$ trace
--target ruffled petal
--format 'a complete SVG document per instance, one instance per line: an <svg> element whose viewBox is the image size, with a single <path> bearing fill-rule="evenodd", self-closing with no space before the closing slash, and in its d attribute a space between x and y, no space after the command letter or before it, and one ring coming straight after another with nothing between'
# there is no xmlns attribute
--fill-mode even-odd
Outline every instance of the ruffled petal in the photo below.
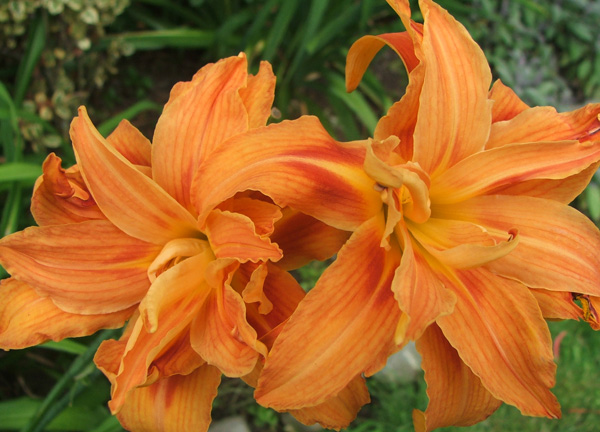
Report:
<svg viewBox="0 0 600 432"><path fill-rule="evenodd" d="M537 301L543 316L547 319L567 319L578 320L583 317L582 309L574 303L572 292L552 291L541 289L529 289Z"/></svg>
<svg viewBox="0 0 600 432"><path fill-rule="evenodd" d="M233 274L239 265L238 261L221 259L213 262L209 267L207 273L207 279L212 288L205 302L192 323L191 330L191 345L208 363L216 366L226 375L232 377L239 377L250 373L255 366L259 353L266 355L266 347L257 340L257 333L246 321L246 307L240 295L232 289L230 284Z"/></svg>
<svg viewBox="0 0 600 432"><path fill-rule="evenodd" d="M277 244L283 252L283 258L277 262L278 267L288 270L299 268L313 260L326 260L339 251L350 235L349 232L336 229L312 217L289 208L283 209L283 218L275 224L275 230L271 237L271 241Z"/></svg>
<svg viewBox="0 0 600 432"><path fill-rule="evenodd" d="M58 341L66 338L86 336L105 328L120 328L132 314L135 307L127 309L114 313L95 315L82 315L65 312L59 308L47 297L40 297L33 288L26 284L13 278L1 280L0 287L0 349L20 349L39 344L49 340Z"/></svg>
<svg viewBox="0 0 600 432"><path fill-rule="evenodd" d="M343 147L333 140L315 117L303 117L294 121L287 121L250 131L229 140L212 153L210 161L200 167L192 192L202 222L215 206L239 192L247 189L258 190L271 198L282 207L289 206L340 229L352 230L378 212L382 206L379 194L373 188L375 184L362 170L364 151L361 147Z"/></svg>
<svg viewBox="0 0 600 432"><path fill-rule="evenodd" d="M279 410L296 409L320 404L340 392L353 379L360 374L372 375L384 366L388 356L397 349L393 341L393 335L400 313L390 288L394 272L400 261L400 253L397 247L387 252L379 246L385 225L382 215L372 218L360 227L341 250L335 262L325 271L315 287L309 292L285 326L276 341L267 359L255 395L260 404Z"/></svg>
<svg viewBox="0 0 600 432"><path fill-rule="evenodd" d="M456 272L443 282L457 294L457 302L453 313L436 320L444 335L470 369L480 378L483 385L494 397L515 406L525 415L560 418L560 407L555 396L548 390L554 386L556 366L553 361L551 337L536 300L526 287L518 282L497 276L484 269L470 269Z"/></svg>
<svg viewBox="0 0 600 432"><path fill-rule="evenodd" d="M487 389L481 384L481 380L466 366L455 349L450 345L437 325L431 325L416 343L417 348L422 357L422 367L425 372L425 379L427 383L427 392L430 401L425 412L416 410L412 413L416 432L424 432L447 426L469 426L479 422L490 416L500 406L501 401L493 397Z"/></svg>
<svg viewBox="0 0 600 432"><path fill-rule="evenodd" d="M241 262L251 261L255 262L260 261L271 260L276 261L281 258L282 253L276 244L271 242L268 237L257 234L253 223L247 216L217 209L212 211L206 219L203 231L207 236L211 245L212 250L217 258L232 258L237 259Z"/></svg>
<svg viewBox="0 0 600 432"><path fill-rule="evenodd" d="M194 214L195 210L190 201L190 189L195 172L206 155L228 138L248 129L248 115L239 90L247 85L247 61L243 54L237 57L230 57L205 66L196 74L191 82L178 83L173 89L156 126L152 150L152 174L155 181L185 208Z"/></svg>
<svg viewBox="0 0 600 432"><path fill-rule="evenodd" d="M527 197L497 195L477 197L456 205L438 207L437 211L440 216L453 219L466 220L486 227L490 233L503 237L507 231L516 228L519 232L519 244L511 253L486 265L488 269L503 276L518 280L530 287L547 289L553 291L570 291L593 295L600 295L600 257L597 252L600 242L600 233L593 223L576 210L568 206L549 200Z"/></svg>
<svg viewBox="0 0 600 432"><path fill-rule="evenodd" d="M31 227L6 237L0 240L0 261L12 276L32 286L40 295L51 297L54 303L66 312L84 314L98 314L114 312L129 308L140 301L150 285L146 272L148 267L160 251L160 247L131 237L123 233L108 221L89 221L76 224L36 227Z"/></svg>
<svg viewBox="0 0 600 432"><path fill-rule="evenodd" d="M282 211L276 204L247 196L242 196L236 195L236 196L224 202L218 206L219 210L232 212L247 216L251 220L255 227L256 233L262 236L269 235L273 233L275 223L282 217Z"/></svg>
<svg viewBox="0 0 600 432"><path fill-rule="evenodd" d="M61 159L51 152L47 157L42 166L43 174L38 179L35 184L31 202L31 211L38 226L74 223L97 219L106 219L89 192L81 175L79 169L76 165L66 170L61 167Z"/></svg>
<svg viewBox="0 0 600 432"><path fill-rule="evenodd" d="M217 389L222 375L217 368L206 364L188 375L177 375L161 379L148 386L135 389L128 397L122 409L117 416L123 427L131 431L160 432L170 432L191 431L206 432L211 422L211 415L212 403L217 394Z"/></svg>
<svg viewBox="0 0 600 432"><path fill-rule="evenodd" d="M450 291L444 287L423 254L413 247L411 238L405 229L400 229L404 247L401 264L396 271L392 284L392 290L400 308L403 313L398 324L395 339L397 345L401 346L409 341L418 339L429 325L441 316L451 313L457 297Z"/></svg>
<svg viewBox="0 0 600 432"><path fill-rule="evenodd" d="M600 104L592 104L569 113L558 113L554 107L535 107L524 111L507 121L497 122L492 125L490 136L485 149L497 148L509 144L548 141L578 140L584 142L590 140L600 129ZM600 140L599 134L597 140Z"/></svg>
<svg viewBox="0 0 600 432"><path fill-rule="evenodd" d="M442 172L468 156L482 150L489 136L492 103L487 98L491 80L491 73L484 55L480 48L473 40L464 27L439 6L428 0L422 0L420 4L424 19L424 33L422 45L422 53L417 53L425 67L425 75L420 97L419 113L414 134L414 154L413 161L419 163L427 173Z"/></svg>
<svg viewBox="0 0 600 432"><path fill-rule="evenodd" d="M106 141L93 126L84 107L80 107L79 116L74 119L71 125L71 136L77 159L84 179L98 206L110 221L126 233L139 239L157 244L163 244L176 237L192 237L197 234L195 218L189 213L151 179L137 169L110 145Z"/></svg>
<svg viewBox="0 0 600 432"><path fill-rule="evenodd" d="M127 120L122 120L117 127L105 140L130 162L134 165L145 167L151 167L151 143L140 131Z"/></svg>
<svg viewBox="0 0 600 432"><path fill-rule="evenodd" d="M249 75L246 87L239 90L240 96L248 114L248 127L251 129L266 125L267 121L271 114L271 109L274 98L276 79L271 66L268 62L262 61L260 64L258 75Z"/></svg>
<svg viewBox="0 0 600 432"><path fill-rule="evenodd" d="M347 55L345 72L346 80L346 89L349 93L357 88L366 70L373 59L383 46L387 45L395 51L402 59L408 72L411 72L417 65L419 61L415 55L412 39L408 32L402 32L400 33L393 33L383 34L376 36L370 35L364 36L357 40L350 48Z"/></svg>
<svg viewBox="0 0 600 432"><path fill-rule="evenodd" d="M159 369L150 365L166 351L181 337L188 334L188 327L211 291L205 282L205 270L210 260L208 253L203 253L183 261L158 276L140 307L140 318L134 323L124 351L121 358L118 373L114 379L112 391L112 399L108 404L113 413L118 412L125 402L127 395L137 387L151 383L160 377Z"/></svg>
<svg viewBox="0 0 600 432"><path fill-rule="evenodd" d="M546 142L508 145L478 153L463 160L439 176L432 182L430 193L432 203L438 204L455 203L477 195L488 193L505 186L517 184L528 180L543 179L563 179L581 172L600 159L600 145L593 145L581 144L576 141L563 141L559 142Z"/></svg>

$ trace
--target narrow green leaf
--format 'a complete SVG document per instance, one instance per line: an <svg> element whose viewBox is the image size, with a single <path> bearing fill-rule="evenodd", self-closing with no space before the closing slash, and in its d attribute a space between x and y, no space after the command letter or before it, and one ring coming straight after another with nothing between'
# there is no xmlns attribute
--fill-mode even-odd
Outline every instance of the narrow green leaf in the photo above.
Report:
<svg viewBox="0 0 600 432"><path fill-rule="evenodd" d="M104 49L108 47L112 41L117 40L122 43L130 45L134 50L155 50L165 48L204 48L212 46L215 41L215 35L213 31L183 28L177 28L173 29L149 31L130 32L107 36L101 39L96 46L97 49Z"/></svg>
<svg viewBox="0 0 600 432"><path fill-rule="evenodd" d="M37 346L39 348L43 348L66 353L71 354L79 355L83 354L87 350L87 346L75 341L69 339L65 339L59 342L49 341Z"/></svg>
<svg viewBox="0 0 600 432"><path fill-rule="evenodd" d="M2 218L0 222L0 237L1 237L14 233L18 228L18 223L20 219L23 200L22 187L18 182L13 182L10 187L5 205L2 212Z"/></svg>
<svg viewBox="0 0 600 432"><path fill-rule="evenodd" d="M600 187L594 183L590 183L585 190L585 201L587 205L590 216L594 221L600 221Z"/></svg>
<svg viewBox="0 0 600 432"><path fill-rule="evenodd" d="M277 13L272 29L267 39L265 49L263 53L263 59L267 61L272 61L282 41L292 19L300 3L298 0L288 0L280 2L280 8Z"/></svg>
<svg viewBox="0 0 600 432"><path fill-rule="evenodd" d="M16 181L30 183L32 184L42 173L41 165L37 164L20 162L11 162L0 165L0 183L7 182Z"/></svg>
<svg viewBox="0 0 600 432"><path fill-rule="evenodd" d="M149 100L143 100L136 103L130 107L100 124L97 129L104 136L106 136L116 128L122 119L131 119L142 112L150 110L161 112L162 106Z"/></svg>
<svg viewBox="0 0 600 432"><path fill-rule="evenodd" d="M89 432L120 432L125 430L121 426L116 417L110 416L105 419L99 426Z"/></svg>
<svg viewBox="0 0 600 432"><path fill-rule="evenodd" d="M32 22L28 24L30 29L26 50L17 72L17 77L14 97L15 105L20 107L24 99L36 65L41 55L45 45L46 37L46 23L42 14L38 13Z"/></svg>

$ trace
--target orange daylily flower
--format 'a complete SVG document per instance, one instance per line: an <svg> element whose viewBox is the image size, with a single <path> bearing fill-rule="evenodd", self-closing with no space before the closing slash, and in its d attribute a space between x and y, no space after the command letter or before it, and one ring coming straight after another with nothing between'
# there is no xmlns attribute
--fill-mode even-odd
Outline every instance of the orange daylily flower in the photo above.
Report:
<svg viewBox="0 0 600 432"><path fill-rule="evenodd" d="M257 76L248 75L244 54L203 67L191 81L176 84L156 127L152 144L126 120L105 140L99 133L82 107L71 125L71 136L78 164L65 170L54 153L47 157L32 197L32 212L39 225L0 239L0 262L13 276L2 282L0 293L0 348L16 349L63 338L88 335L102 328L117 328L130 321L121 339L102 342L94 361L112 382L111 410L128 430L160 431L207 430L211 408L222 375L244 378L254 386L262 365L258 360L267 355L273 340L305 294L287 270L311 260L329 258L346 241L348 234L290 209L282 209L259 194L243 194L216 204L200 221L196 198L204 193L204 185L196 180L197 168L210 163L209 154L232 138L265 124L269 116L276 82L269 63L262 63ZM293 412L302 421L330 426L347 425L369 398L363 378L350 381L348 389L319 406ZM288 254L280 266L273 264L282 258L282 246Z"/></svg>
<svg viewBox="0 0 600 432"><path fill-rule="evenodd" d="M210 165L200 168L199 177L209 192L197 197L201 221L214 204L245 189L259 190L280 205L292 207L337 228L352 231L352 236L287 322L268 356L255 393L258 403L281 410L313 406L336 394L357 376L374 374L385 365L387 357L414 339L421 354L430 401L425 412L414 410L415 429L423 431L449 425L470 425L487 418L503 401L517 407L524 415L560 417L560 406L551 391L556 377L550 335L544 318L585 319L598 328L597 306L600 293L600 232L586 217L567 205L583 190L600 163L600 103L567 113L558 113L552 107L529 107L499 81L491 87L491 73L483 53L461 24L431 0L420 0L424 24L414 23L407 0L387 0L403 21L407 32L366 37L354 43L347 57L347 85L352 91L377 51L387 44L400 55L410 75L406 93L379 122L371 140L339 144L328 135L317 119L310 117L261 128L236 138L235 153L224 147L211 154L215 165L232 160L234 175L225 177Z"/></svg>

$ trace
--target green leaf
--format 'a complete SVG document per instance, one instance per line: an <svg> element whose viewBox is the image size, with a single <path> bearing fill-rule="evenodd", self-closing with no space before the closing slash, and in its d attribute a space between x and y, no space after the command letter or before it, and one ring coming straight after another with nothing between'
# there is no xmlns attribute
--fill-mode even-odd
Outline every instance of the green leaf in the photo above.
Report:
<svg viewBox="0 0 600 432"><path fill-rule="evenodd" d="M106 136L114 130L123 119L131 119L142 112L150 110L161 112L163 107L149 100L143 100L136 103L130 107L100 124L97 129L104 136Z"/></svg>
<svg viewBox="0 0 600 432"><path fill-rule="evenodd" d="M33 184L38 177L42 174L42 170L39 164L20 162L11 162L0 165L0 183L15 181L24 182L31 184Z"/></svg>
<svg viewBox="0 0 600 432"><path fill-rule="evenodd" d="M585 201L587 205L590 216L594 221L600 221L600 187L594 183L590 183L585 190Z"/></svg>
<svg viewBox="0 0 600 432"><path fill-rule="evenodd" d="M135 50L155 50L165 48L204 48L212 46L215 41L215 35L213 31L183 28L176 28L174 29L120 33L104 37L98 42L97 49L105 49L115 40L130 46Z"/></svg>
<svg viewBox="0 0 600 432"><path fill-rule="evenodd" d="M33 71L41 55L45 45L46 37L46 27L44 17L39 13L29 25L30 31L28 38L27 45L24 56L19 65L17 73L17 77L14 97L15 105L20 107L25 97L26 92L32 77Z"/></svg>
<svg viewBox="0 0 600 432"><path fill-rule="evenodd" d="M56 351L63 352L71 354L79 355L83 354L87 350L87 346L69 339L65 339L59 342L49 341L37 346L39 348L44 348Z"/></svg>
<svg viewBox="0 0 600 432"><path fill-rule="evenodd" d="M289 28L289 24L293 17L300 3L298 0L287 0L281 2L280 6L271 31L269 34L263 54L263 59L267 61L272 61L283 39L285 34Z"/></svg>

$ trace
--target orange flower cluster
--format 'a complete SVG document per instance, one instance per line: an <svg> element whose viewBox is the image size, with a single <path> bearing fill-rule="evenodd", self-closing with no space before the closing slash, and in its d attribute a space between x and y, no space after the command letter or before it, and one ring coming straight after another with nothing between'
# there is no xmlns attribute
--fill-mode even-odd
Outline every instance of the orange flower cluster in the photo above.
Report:
<svg viewBox="0 0 600 432"><path fill-rule="evenodd" d="M369 398L364 379L382 369L388 357L413 340L420 352L430 401L426 411L414 410L414 427L420 432L450 425L469 426L486 418L504 402L516 406L524 415L560 417L560 408L553 394L555 367L546 319L584 319L597 329L600 325L600 231L568 204L583 190L600 164L600 103L562 114L550 107L529 107L499 81L493 83L484 53L455 19L430 0L420 0L424 24L413 22L408 0L388 0L406 27L406 32L362 37L348 51L347 90L354 90L375 54L386 44L400 56L410 76L406 93L379 122L372 138L348 143L336 142L313 116L267 126L276 82L269 63L263 63L257 76L249 75L244 54L204 66L190 81L176 84L157 124L152 143L126 120L106 139L98 133L82 107L71 125L71 137L78 164L63 170L60 159L51 153L34 188L31 210L39 225L0 239L0 263L12 274L0 287L0 348L16 349L126 325L121 339L104 341L94 360L112 383L110 408L125 428L134 431L206 431L221 375L239 377L255 388L255 399L262 405L291 413L302 422L337 429L347 426ZM323 260L338 254L336 259L307 295L288 272L314 260Z"/></svg>

